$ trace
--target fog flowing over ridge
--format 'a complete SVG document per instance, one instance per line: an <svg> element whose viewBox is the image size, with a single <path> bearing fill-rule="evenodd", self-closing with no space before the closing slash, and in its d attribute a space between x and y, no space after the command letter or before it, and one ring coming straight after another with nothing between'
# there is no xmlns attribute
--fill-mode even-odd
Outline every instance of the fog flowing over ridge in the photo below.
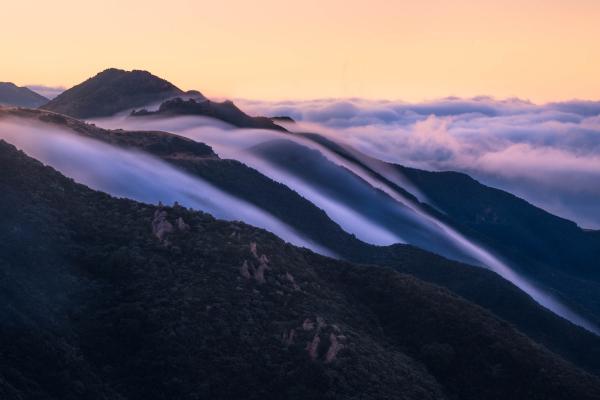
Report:
<svg viewBox="0 0 600 400"><path fill-rule="evenodd" d="M78 136L71 132L44 124L34 123L20 119L0 120L0 137L40 161L51 166L76 181L98 190L117 196L154 204L161 202L168 204L178 202L184 206L207 212L218 218L230 220L239 220L268 230L294 244L310 248L317 252L327 255L333 255L330 251L302 237L291 228L271 215L244 201L227 194L210 184L175 168L157 158L147 154L123 149L91 139Z"/></svg>
<svg viewBox="0 0 600 400"><path fill-rule="evenodd" d="M293 134L262 130L236 129L221 122L202 117L142 118L117 117L110 119L95 120L102 127L147 130L166 130L211 145L220 156L227 158L234 158L258 170L265 175L288 186L327 212L329 217L362 240L375 244L390 244L394 242L407 242L448 257L488 267L526 292L542 305L559 315L594 332L599 332L596 327L564 305L543 289L526 279L499 258L450 227L421 210L418 206L382 181L371 176L359 166L354 165L321 145L304 137ZM304 164L300 164L295 169L288 166L295 159L306 159ZM277 163L277 155L287 158L285 162ZM293 153L294 147L303 147L299 153ZM380 211L381 215L373 214L372 210ZM318 179L323 176L324 181L320 185ZM311 167L317 169L310 175ZM385 177L386 171L380 171ZM414 188L407 187L409 192Z"/></svg>
<svg viewBox="0 0 600 400"><path fill-rule="evenodd" d="M577 222L584 228L600 229L600 184L600 102L588 101L573 101L538 105L518 99L497 100L489 97L479 97L470 99L449 98L423 103L412 104L395 101L376 101L363 99L265 102L259 101L239 100L240 106L252 113L266 115L288 115L300 123L306 130L317 131L348 142L361 151L378 159L413 167L432 170L452 170L465 172L484 183L511 192L552 213Z"/></svg>

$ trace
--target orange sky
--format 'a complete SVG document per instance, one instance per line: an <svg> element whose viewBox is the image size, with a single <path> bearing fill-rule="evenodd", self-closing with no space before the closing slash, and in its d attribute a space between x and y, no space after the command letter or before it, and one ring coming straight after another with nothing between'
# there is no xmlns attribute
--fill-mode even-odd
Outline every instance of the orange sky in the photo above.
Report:
<svg viewBox="0 0 600 400"><path fill-rule="evenodd" d="M185 89L198 89L210 96L240 97L269 99L335 97L360 97L398 99L413 101L452 95L462 96L489 95L500 97L517 96L539 102L575 98L600 99L600 0L506 0L452 1L428 0L410 1L298 0L122 1L62 0L47 1L1 0L0 81L12 81L19 84L73 85L107 67L147 69Z"/></svg>

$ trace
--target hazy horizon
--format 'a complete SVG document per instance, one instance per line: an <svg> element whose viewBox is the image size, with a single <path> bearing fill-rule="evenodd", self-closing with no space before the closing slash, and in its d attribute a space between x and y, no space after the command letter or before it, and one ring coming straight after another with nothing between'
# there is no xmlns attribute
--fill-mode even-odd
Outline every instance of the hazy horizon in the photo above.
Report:
<svg viewBox="0 0 600 400"><path fill-rule="evenodd" d="M574 99L596 99L600 90L600 53L596 50L600 32L600 3L587 0L545 2L541 0L493 2L474 2L463 0L450 3L428 0L417 3L340 1L288 3L266 0L255 2L227 1L216 3L181 1L167 7L156 1L101 2L81 4L72 0L35 4L35 12L28 4L16 2L3 3L6 19L0 27L0 35L20 39L4 42L0 76L21 86L34 84L55 87L69 87L108 67L128 69L142 68L171 81L182 88L203 90L208 96L270 100L290 98L298 99L333 98L401 99L412 102L454 96L470 98L482 94L500 98L521 97L540 103Z"/></svg>
<svg viewBox="0 0 600 400"><path fill-rule="evenodd" d="M437 97L424 98L417 100L409 100L405 99L400 96L393 98L349 96L345 97L318 96L303 98L291 96L271 99L267 98L253 97L213 95L207 92L203 91L201 87L193 87L187 88L179 87L184 90L198 90L204 95L213 100L220 101L228 100L246 102L262 102L274 104L292 102L297 103L304 102L308 103L318 101L350 101L361 100L377 102L402 103L409 105L426 104L438 101L451 100L479 100L483 99L499 102L514 101L518 101L538 106L543 106L555 103L588 102L593 103L600 102L600 95L595 98L576 98L578 97L540 101L534 101L528 98L518 96L500 97L489 94L480 94L471 96L441 95ZM11 77L6 77L3 81L17 84L17 86L28 88L50 99L54 98L81 82L78 82L71 86L58 86L46 85L42 83L35 83L19 84L9 79ZM159 77L177 85L176 81L160 75ZM142 68L133 68L130 70L145 70L153 74L153 71ZM103 70L99 70L88 77L90 78Z"/></svg>

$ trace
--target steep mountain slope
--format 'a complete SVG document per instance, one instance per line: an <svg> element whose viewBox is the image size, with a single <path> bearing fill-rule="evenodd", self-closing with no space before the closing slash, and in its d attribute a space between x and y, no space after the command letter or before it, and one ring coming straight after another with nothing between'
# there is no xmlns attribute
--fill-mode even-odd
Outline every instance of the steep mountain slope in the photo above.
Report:
<svg viewBox="0 0 600 400"><path fill-rule="evenodd" d="M300 135L326 148L392 189L404 197L419 205L430 214L487 247L519 268L523 274L555 290L558 297L566 298L575 303L587 314L598 320L600 314L600 235L582 229L572 222L555 216L509 193L486 186L464 174L452 172L430 172L386 163L369 157L320 135L310 133ZM400 172L410 187L416 188L426 199L420 200L404 188L404 184L388 179L382 171L394 171Z"/></svg>
<svg viewBox="0 0 600 400"><path fill-rule="evenodd" d="M0 118L22 118L24 122L31 121L38 121L69 130L77 134L119 146L139 149L160 157L164 160L206 180L224 190L257 205L309 237L339 254L344 254L362 243L344 232L339 226L331 221L323 211L282 184L278 183L237 161L218 158L209 146L167 132L142 131L106 130L63 115L37 110L15 109L0 110Z"/></svg>
<svg viewBox="0 0 600 400"><path fill-rule="evenodd" d="M263 142L248 149L247 151L274 166L300 179L304 185L310 186L322 196L357 213L376 226L383 228L405 242L435 253L473 264L475 260L449 239L447 234L428 221L416 217L414 212L381 190L375 190L370 184L350 170L334 163L318 151L290 140L276 139Z"/></svg>
<svg viewBox="0 0 600 400"><path fill-rule="evenodd" d="M494 248L501 247L508 257L527 261L532 268L550 266L566 272L576 272L587 278L600 278L600 236L595 233L579 228L575 223L553 215L507 192L484 185L465 174L451 171L443 172L432 172L386 163L371 158L352 149L345 148L326 138L315 134L303 134L303 136L315 141L341 156L355 163L395 188L404 196L420 201L403 188L391 182L365 163L396 169L420 192L425 195L428 205L433 206L430 211L442 210L436 214L471 234L475 234L485 242L492 244Z"/></svg>
<svg viewBox="0 0 600 400"><path fill-rule="evenodd" d="M109 116L124 110L138 107L185 94L182 90L167 81L155 76L148 72L139 70L127 71L112 68L101 72L95 76L67 90L46 104L41 108L79 118L85 118Z"/></svg>
<svg viewBox="0 0 600 400"><path fill-rule="evenodd" d="M494 273L486 270L454 262L410 246L398 245L386 247L373 246L360 241L345 232L322 211L287 187L274 181L236 161L220 159L209 146L178 136L163 132L132 132L120 130L105 130L65 116L38 110L13 109L0 111L0 119L20 117L24 125L39 120L48 125L50 131L53 126L63 127L77 134L119 146L134 148L156 155L169 162L263 208L316 241L325 245L344 258L358 262L385 265L447 288L473 302L480 305L513 324L520 330L557 353L580 366L594 372L600 372L600 338L558 317L537 304L527 295Z"/></svg>
<svg viewBox="0 0 600 400"><path fill-rule="evenodd" d="M114 198L81 186L0 142L0 203L0 286L0 354L0 392L4 398L72 399L77 398L166 399L209 398L218 399L323 398L600 399L600 382L537 345L489 313L440 288L384 268L366 267L336 261L287 245L269 233L238 223L228 223L180 207L164 208Z"/></svg>
<svg viewBox="0 0 600 400"><path fill-rule="evenodd" d="M0 82L0 105L27 107L35 108L48 102L48 99L26 87L19 87L12 83L8 82Z"/></svg>
<svg viewBox="0 0 600 400"><path fill-rule="evenodd" d="M584 230L572 222L553 215L507 192L486 186L464 174L453 172L429 172L408 168L398 167L409 180L420 188L430 201L442 210L450 221L477 236L481 242L495 247L507 258L527 267L526 272L545 284L558 289L564 296L575 300L596 315L600 315L600 234ZM470 199L468 203L464 201L465 196Z"/></svg>
<svg viewBox="0 0 600 400"><path fill-rule="evenodd" d="M241 128L271 129L282 131L286 131L286 129L274 123L272 119L264 117L252 117L246 114L241 110L231 101L215 102L208 100L203 100L175 98L162 103L156 111L141 110L132 112L130 116L137 117L144 117L153 116L158 117L182 115L204 116L217 119Z"/></svg>
<svg viewBox="0 0 600 400"><path fill-rule="evenodd" d="M594 279L600 279L600 243L597 236L580 228L574 223L546 212L509 193L483 185L465 174L453 172L431 172L397 166L399 170L428 197L433 204L445 212L448 217L469 229L478 232L488 242L493 242L506 248L514 258L521 258L533 263L531 267L553 266L562 271ZM470 199L468 205L464 200L465 196Z"/></svg>

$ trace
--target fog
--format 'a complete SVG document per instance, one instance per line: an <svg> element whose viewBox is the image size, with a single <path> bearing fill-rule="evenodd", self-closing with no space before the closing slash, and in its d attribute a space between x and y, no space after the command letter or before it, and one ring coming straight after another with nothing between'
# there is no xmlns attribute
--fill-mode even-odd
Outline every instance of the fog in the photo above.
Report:
<svg viewBox="0 0 600 400"><path fill-rule="evenodd" d="M229 195L210 184L173 167L159 159L144 153L130 151L77 135L48 124L34 123L22 119L0 120L0 138L14 145L32 157L54 168L78 182L115 196L129 198L143 202L156 204L160 201L168 205L176 201L185 206L207 212L218 218L229 220L239 220L269 230L285 240L297 245L307 247L326 255L333 255L328 250L304 238L288 226L264 211L242 200Z"/></svg>
<svg viewBox="0 0 600 400"><path fill-rule="evenodd" d="M574 101L539 105L517 99L497 100L486 96L469 99L451 98L414 104L397 101L377 101L360 99L268 102L256 101L239 101L240 107L252 113L266 115L288 115L297 120L304 129L343 139L362 152L379 159L408 166L432 170L452 170L466 172L483 183L509 191L554 214L573 220L585 228L600 229L600 184L600 102Z"/></svg>
<svg viewBox="0 0 600 400"><path fill-rule="evenodd" d="M59 95L66 90L64 87L57 87L42 85L27 85L25 86L37 93L49 99L53 99Z"/></svg>
<svg viewBox="0 0 600 400"><path fill-rule="evenodd" d="M144 118L132 118L121 117L94 121L104 127L131 129L156 129L169 131L211 145L220 156L239 160L277 181L283 183L326 211L331 218L349 232L370 243L377 244L388 244L392 242L405 242L456 259L487 267L513 283L531 296L539 303L561 316L594 332L598 332L596 327L571 310L540 287L522 276L507 264L489 251L423 211L420 206L369 172L365 166L348 160L319 143L306 137L293 134L262 130L236 129L220 122L200 117ZM363 157L368 166L417 197L421 196L416 188L404 185L405 181L399 174L394 176L375 160ZM350 151L349 143L337 136L327 135L339 146Z"/></svg>

